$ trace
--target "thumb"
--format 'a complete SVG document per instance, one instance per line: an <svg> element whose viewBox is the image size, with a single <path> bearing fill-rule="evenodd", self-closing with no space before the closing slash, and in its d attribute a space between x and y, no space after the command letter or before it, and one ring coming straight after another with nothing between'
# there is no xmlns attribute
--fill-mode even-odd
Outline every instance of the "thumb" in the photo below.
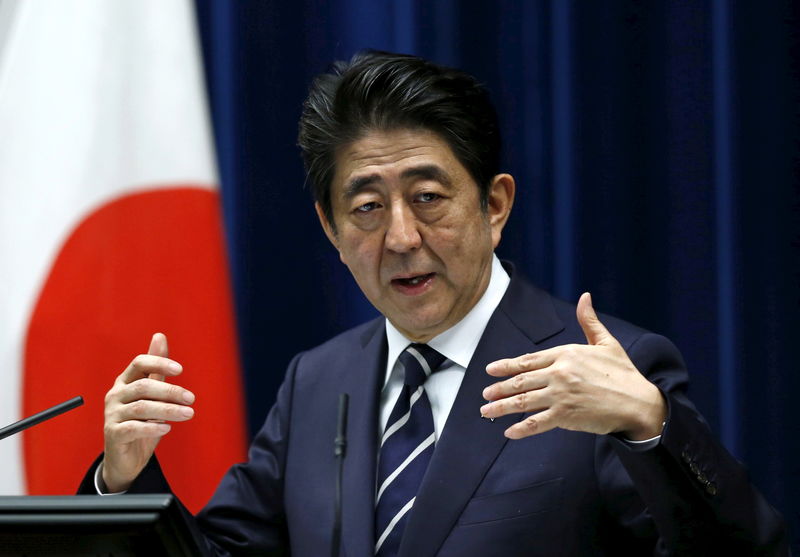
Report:
<svg viewBox="0 0 800 557"><path fill-rule="evenodd" d="M153 334L148 351L148 354L164 357L168 357L169 353L167 339L167 337L161 332ZM149 375L149 379L155 379L163 382L165 378L163 374L156 374L154 373Z"/></svg>
<svg viewBox="0 0 800 557"><path fill-rule="evenodd" d="M613 337L599 319L593 307L590 292L586 292L581 295L576 310L577 319L582 329L589 345L607 345L615 342Z"/></svg>

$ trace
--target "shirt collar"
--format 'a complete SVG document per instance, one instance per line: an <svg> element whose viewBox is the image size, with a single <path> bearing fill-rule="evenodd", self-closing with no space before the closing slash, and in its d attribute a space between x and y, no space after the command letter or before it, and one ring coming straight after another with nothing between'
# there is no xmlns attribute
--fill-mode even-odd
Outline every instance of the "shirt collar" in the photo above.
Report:
<svg viewBox="0 0 800 557"><path fill-rule="evenodd" d="M449 360L466 369L468 365L491 316L500 302L510 282L509 276L501 264L497 256L493 254L490 281L485 291L477 303L457 324L433 338L427 344L442 354ZM411 342L386 319L386 329L388 345L388 370L391 370L400 354Z"/></svg>

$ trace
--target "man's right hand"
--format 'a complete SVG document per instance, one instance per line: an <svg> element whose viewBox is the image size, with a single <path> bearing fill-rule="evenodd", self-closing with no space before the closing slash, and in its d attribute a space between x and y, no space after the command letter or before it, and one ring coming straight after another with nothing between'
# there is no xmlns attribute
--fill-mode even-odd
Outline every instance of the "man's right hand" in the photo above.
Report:
<svg viewBox="0 0 800 557"><path fill-rule="evenodd" d="M168 358L167 336L157 332L152 338L148 353L137 355L117 379L105 398L104 455L102 478L110 493L126 491L148 462L161 438L171 430L170 422L186 421L193 417L194 411L190 406L195 400L194 394L182 387L164 382L166 376L175 377L183 371L181 365Z"/></svg>

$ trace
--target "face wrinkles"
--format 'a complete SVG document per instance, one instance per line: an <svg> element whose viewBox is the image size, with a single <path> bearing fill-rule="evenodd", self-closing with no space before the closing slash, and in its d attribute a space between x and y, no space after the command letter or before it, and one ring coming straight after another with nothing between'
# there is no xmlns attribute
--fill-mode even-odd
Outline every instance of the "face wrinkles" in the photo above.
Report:
<svg viewBox="0 0 800 557"><path fill-rule="evenodd" d="M342 158L347 159L357 164L366 160L378 165L385 164L412 155L420 147L413 145L394 147L389 144L376 144L371 146L359 147L361 140L357 140L349 145L342 154ZM361 138L369 140L370 133L366 138Z"/></svg>
<svg viewBox="0 0 800 557"><path fill-rule="evenodd" d="M351 176L347 178L342 194L345 199L352 197L365 187L382 180L380 172L370 173L369 170L374 167L378 171L387 165L398 164L405 160L410 160L420 156L424 156L424 150L413 146L397 149L392 149L391 145L383 145L361 150L353 147L361 142L357 141L350 145L347 151L337 156L337 160L350 160L348 167L351 171ZM337 171L332 182L336 183L340 181L338 174L341 165L337 164Z"/></svg>
<svg viewBox="0 0 800 557"><path fill-rule="evenodd" d="M433 164L423 164L419 165L414 165L400 172L400 179L420 178L438 182L443 186L448 189L453 187L452 181L448 173L438 166ZM343 196L346 199L351 198L364 188L373 183L382 180L379 174L370 174L368 175L356 177L348 181L344 189Z"/></svg>
<svg viewBox="0 0 800 557"><path fill-rule="evenodd" d="M331 195L336 234L332 230L318 207L318 213L328 236L339 251L340 256L371 303L411 340L424 342L457 323L479 299L488 284L494 242L490 220L480 207L478 187L444 141L433 132L414 130L397 130L388 132L371 132L337 152Z"/></svg>

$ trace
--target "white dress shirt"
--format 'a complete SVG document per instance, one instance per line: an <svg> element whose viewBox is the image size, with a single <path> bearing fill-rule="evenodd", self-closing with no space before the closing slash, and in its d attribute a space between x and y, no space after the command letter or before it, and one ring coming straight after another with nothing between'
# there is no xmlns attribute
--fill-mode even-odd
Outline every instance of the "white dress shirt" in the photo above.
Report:
<svg viewBox="0 0 800 557"><path fill-rule="evenodd" d="M429 378L425 383L425 391L429 399L433 415L436 440L439 439L468 365L475 351L488 322L503 296L510 282L510 278L497 257L493 255L490 281L483 295L474 307L454 326L430 340L427 344L446 357L446 361ZM386 319L386 328L388 347L388 353L384 383L380 398L379 433L383 433L392 410L400 394L403 385L402 368L398 360L400 355L411 342ZM480 411L476 406L475 413Z"/></svg>

